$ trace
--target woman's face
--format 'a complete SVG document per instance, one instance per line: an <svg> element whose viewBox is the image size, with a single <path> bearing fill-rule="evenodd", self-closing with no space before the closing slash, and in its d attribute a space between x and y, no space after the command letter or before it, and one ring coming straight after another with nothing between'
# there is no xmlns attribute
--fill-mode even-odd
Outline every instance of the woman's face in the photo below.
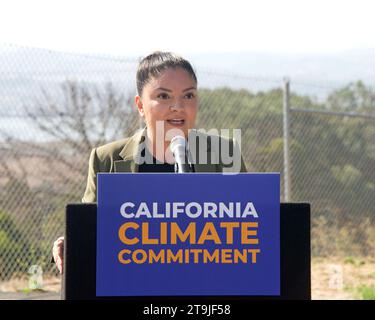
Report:
<svg viewBox="0 0 375 320"><path fill-rule="evenodd" d="M148 129L152 135L153 139L159 136L156 132L156 121L163 121L165 135L171 129L181 129L187 138L188 134L188 130L194 127L196 116L198 110L197 85L195 81L188 72L181 68L168 68L161 75L156 78L151 78L148 83L144 86L143 91L141 96L136 96L135 100L140 114L144 119Z"/></svg>

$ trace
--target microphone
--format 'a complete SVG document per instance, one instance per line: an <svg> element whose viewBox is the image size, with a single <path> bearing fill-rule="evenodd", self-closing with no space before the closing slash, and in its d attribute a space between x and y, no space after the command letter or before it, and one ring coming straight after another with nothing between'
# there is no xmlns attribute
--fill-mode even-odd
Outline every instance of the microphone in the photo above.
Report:
<svg viewBox="0 0 375 320"><path fill-rule="evenodd" d="M176 135L178 136L173 137L170 144L170 148L174 157L175 161L175 172L182 173L187 173L191 172L190 165L189 167L186 149L186 141L184 137L180 135Z"/></svg>

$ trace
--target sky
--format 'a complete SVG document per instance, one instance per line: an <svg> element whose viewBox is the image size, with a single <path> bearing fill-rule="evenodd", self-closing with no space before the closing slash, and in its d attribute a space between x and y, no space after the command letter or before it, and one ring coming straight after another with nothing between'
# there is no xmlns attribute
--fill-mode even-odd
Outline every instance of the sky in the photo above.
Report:
<svg viewBox="0 0 375 320"><path fill-rule="evenodd" d="M76 53L115 55L143 55L155 50L167 50L182 54L191 54L221 52L263 52L283 54L311 54L334 53L347 50L375 48L375 21L374 17L375 7L374 0L244 0L191 0L187 1L171 0L88 0L66 0L62 1L40 0L13 0L0 2L0 45L24 46Z"/></svg>

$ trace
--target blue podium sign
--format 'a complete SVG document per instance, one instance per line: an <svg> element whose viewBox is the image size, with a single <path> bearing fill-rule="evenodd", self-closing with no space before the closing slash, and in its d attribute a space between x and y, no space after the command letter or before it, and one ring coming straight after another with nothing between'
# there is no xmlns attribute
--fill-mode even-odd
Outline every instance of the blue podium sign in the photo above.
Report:
<svg viewBox="0 0 375 320"><path fill-rule="evenodd" d="M242 173L233 175L205 173L190 174L128 173L99 173L98 179L97 244L97 259L96 292L97 296L245 296L253 295L262 296L280 296L280 175L276 173Z"/></svg>

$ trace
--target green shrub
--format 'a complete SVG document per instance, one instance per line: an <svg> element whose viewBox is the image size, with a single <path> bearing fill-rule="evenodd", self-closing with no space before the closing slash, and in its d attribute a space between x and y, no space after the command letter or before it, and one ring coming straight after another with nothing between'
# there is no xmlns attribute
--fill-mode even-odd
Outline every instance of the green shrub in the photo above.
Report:
<svg viewBox="0 0 375 320"><path fill-rule="evenodd" d="M17 262L17 258L22 260L23 257L27 258L30 252L30 248L27 242L27 238L22 235L17 228L15 224L9 215L1 211L0 212L0 280L7 280L11 278L14 273L21 272L25 272L28 264Z"/></svg>
<svg viewBox="0 0 375 320"><path fill-rule="evenodd" d="M375 286L367 287L369 286L364 286L359 289L362 297L362 299L367 300L375 300Z"/></svg>

